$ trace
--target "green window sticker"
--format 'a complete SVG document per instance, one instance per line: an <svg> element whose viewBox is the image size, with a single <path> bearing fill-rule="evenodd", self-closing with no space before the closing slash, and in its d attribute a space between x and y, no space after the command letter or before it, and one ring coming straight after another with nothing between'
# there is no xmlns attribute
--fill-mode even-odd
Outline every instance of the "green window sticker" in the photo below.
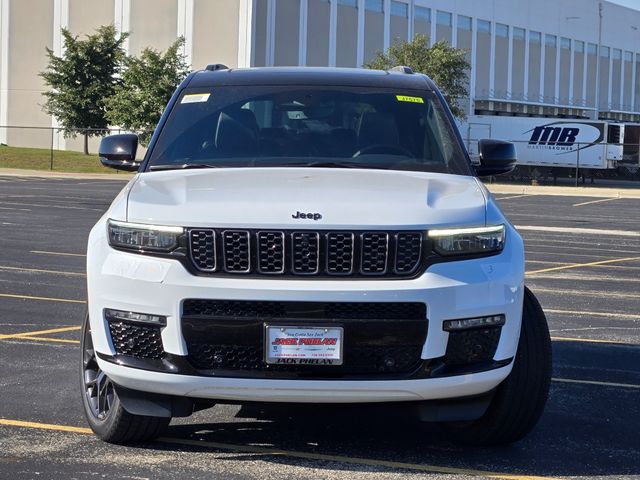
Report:
<svg viewBox="0 0 640 480"><path fill-rule="evenodd" d="M401 95L396 95L397 100L401 102L416 103L424 104L424 99L420 97L409 96Z"/></svg>

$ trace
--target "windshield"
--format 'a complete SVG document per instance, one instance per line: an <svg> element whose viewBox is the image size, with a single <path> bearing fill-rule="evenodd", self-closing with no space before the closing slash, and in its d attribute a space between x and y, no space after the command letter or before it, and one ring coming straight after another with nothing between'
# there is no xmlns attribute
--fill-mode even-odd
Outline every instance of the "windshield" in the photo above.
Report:
<svg viewBox="0 0 640 480"><path fill-rule="evenodd" d="M471 174L469 165L437 96L431 91L397 91L379 88L278 86L225 86L209 88L186 89L176 102L151 153L147 167L148 171L179 168L269 167L300 166L339 168L371 168L448 173L464 175Z"/></svg>

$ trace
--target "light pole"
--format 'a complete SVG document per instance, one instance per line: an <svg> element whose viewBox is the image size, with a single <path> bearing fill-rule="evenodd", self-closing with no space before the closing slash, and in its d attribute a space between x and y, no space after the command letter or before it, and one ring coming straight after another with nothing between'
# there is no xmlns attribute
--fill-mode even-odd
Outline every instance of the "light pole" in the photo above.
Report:
<svg viewBox="0 0 640 480"><path fill-rule="evenodd" d="M600 74L601 54L602 28L603 10L603 6L602 2L599 2L598 7L599 20L598 31L598 42L596 54L596 74L595 97L595 120L599 120L600 108Z"/></svg>

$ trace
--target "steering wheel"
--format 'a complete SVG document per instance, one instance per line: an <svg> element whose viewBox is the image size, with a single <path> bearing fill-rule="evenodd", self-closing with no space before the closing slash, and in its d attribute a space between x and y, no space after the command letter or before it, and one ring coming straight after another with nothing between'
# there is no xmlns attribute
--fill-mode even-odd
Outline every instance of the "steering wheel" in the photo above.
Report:
<svg viewBox="0 0 640 480"><path fill-rule="evenodd" d="M399 145L391 144L373 144L360 149L352 155L352 158L356 158L362 155L371 154L400 154L407 157L411 158L415 158L411 151Z"/></svg>

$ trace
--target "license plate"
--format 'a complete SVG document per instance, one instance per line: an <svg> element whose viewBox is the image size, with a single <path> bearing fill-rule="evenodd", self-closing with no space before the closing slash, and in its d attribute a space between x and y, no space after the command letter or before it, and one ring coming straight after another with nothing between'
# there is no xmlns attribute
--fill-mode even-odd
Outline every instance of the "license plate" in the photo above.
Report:
<svg viewBox="0 0 640 480"><path fill-rule="evenodd" d="M343 348L343 327L299 327L266 325L265 330L265 361L269 364L293 364L316 365L341 365L343 361L342 354Z"/></svg>

